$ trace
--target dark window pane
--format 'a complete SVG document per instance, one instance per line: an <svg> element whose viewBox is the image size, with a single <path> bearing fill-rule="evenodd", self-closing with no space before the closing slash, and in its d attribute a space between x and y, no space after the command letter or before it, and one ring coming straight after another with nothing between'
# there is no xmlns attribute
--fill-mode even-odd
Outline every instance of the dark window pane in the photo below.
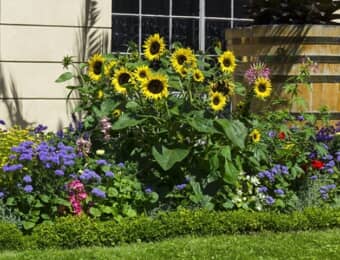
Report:
<svg viewBox="0 0 340 260"><path fill-rule="evenodd" d="M167 18L160 18L154 17L156 18L147 17L143 17L142 20L142 36L143 42L150 35L156 33L158 33L165 39L167 47L168 47L169 40L168 35L169 37L169 19Z"/></svg>
<svg viewBox="0 0 340 260"><path fill-rule="evenodd" d="M235 20L233 26L234 28L238 27L242 27L249 26L253 23L250 21L239 21Z"/></svg>
<svg viewBox="0 0 340 260"><path fill-rule="evenodd" d="M121 51L119 52L123 52L127 51L127 45L129 41L133 41L137 43L138 43L138 25L139 21L138 17L129 17L117 16L113 16L112 19L112 51L116 52Z"/></svg>
<svg viewBox="0 0 340 260"><path fill-rule="evenodd" d="M115 13L119 12L124 13L138 13L139 11L139 0L113 0L112 3L112 11Z"/></svg>
<svg viewBox="0 0 340 260"><path fill-rule="evenodd" d="M173 22L173 27L172 42L176 41L181 42L184 47L190 47L197 50L198 49L199 39L198 41L199 33L199 25L198 20L194 19L174 19Z"/></svg>
<svg viewBox="0 0 340 260"><path fill-rule="evenodd" d="M209 19L206 23L206 43L205 41L206 47L206 52L215 54L214 49L214 47L218 46L223 49L225 49L226 42L225 39L225 30L230 27L230 22L228 21L209 21Z"/></svg>
<svg viewBox="0 0 340 260"><path fill-rule="evenodd" d="M237 18L248 18L248 15L246 14L246 10L243 6L248 2L250 1L248 0L238 0L233 2L235 3L234 6L234 17Z"/></svg>
<svg viewBox="0 0 340 260"><path fill-rule="evenodd" d="M198 16L199 14L199 0L173 0L173 15L179 15L194 16Z"/></svg>
<svg viewBox="0 0 340 260"><path fill-rule="evenodd" d="M231 17L231 0L206 0L206 16L215 17ZM234 2L236 6L237 4L236 2L239 0L235 0Z"/></svg>
<svg viewBox="0 0 340 260"><path fill-rule="evenodd" d="M169 0L143 0L142 3L142 13L147 14L163 14L168 15L169 13Z"/></svg>

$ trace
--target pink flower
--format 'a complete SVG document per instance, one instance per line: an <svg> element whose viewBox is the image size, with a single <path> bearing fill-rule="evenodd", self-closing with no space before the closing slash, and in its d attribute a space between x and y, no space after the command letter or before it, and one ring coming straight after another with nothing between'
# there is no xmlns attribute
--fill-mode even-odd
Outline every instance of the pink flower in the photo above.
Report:
<svg viewBox="0 0 340 260"><path fill-rule="evenodd" d="M250 68L246 71L244 76L247 81L249 85L251 85L255 82L257 78L262 77L268 79L269 79L270 75L270 69L263 63L253 63Z"/></svg>
<svg viewBox="0 0 340 260"><path fill-rule="evenodd" d="M87 193L83 192L80 193L76 196L80 199L78 200L85 200L87 197Z"/></svg>
<svg viewBox="0 0 340 260"><path fill-rule="evenodd" d="M68 185L70 189L71 189L78 192L84 192L84 187L83 182L82 184L79 180L75 180L73 181Z"/></svg>

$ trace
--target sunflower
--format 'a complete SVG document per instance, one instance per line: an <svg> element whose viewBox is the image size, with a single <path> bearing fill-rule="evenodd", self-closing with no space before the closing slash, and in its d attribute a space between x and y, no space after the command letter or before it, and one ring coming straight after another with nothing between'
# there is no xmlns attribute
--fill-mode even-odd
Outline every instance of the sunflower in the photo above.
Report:
<svg viewBox="0 0 340 260"><path fill-rule="evenodd" d="M104 94L103 90L98 90L97 95L97 99L102 99L104 95Z"/></svg>
<svg viewBox="0 0 340 260"><path fill-rule="evenodd" d="M149 99L160 99L168 96L168 79L165 75L159 74L152 74L148 79L143 82L142 87L142 92L145 97Z"/></svg>
<svg viewBox="0 0 340 260"><path fill-rule="evenodd" d="M109 76L108 77L112 76L112 70L117 63L115 60L111 60L111 61L105 64L104 67L104 72L105 76Z"/></svg>
<svg viewBox="0 0 340 260"><path fill-rule="evenodd" d="M184 67L196 67L196 58L193 52L190 48L180 48L176 50L175 50L172 55L170 59L172 66L176 72L180 73L180 75L183 68Z"/></svg>
<svg viewBox="0 0 340 260"><path fill-rule="evenodd" d="M162 55L165 51L165 43L163 37L159 37L161 36L157 33L152 35L151 35L148 37L144 43L143 48L144 46L144 54L146 58L147 59L151 61L155 60L159 60Z"/></svg>
<svg viewBox="0 0 340 260"><path fill-rule="evenodd" d="M123 67L118 70L115 71L114 76L111 82L117 92L121 94L126 94L127 92L127 90L124 84L131 83L131 77L132 79L131 73L125 68Z"/></svg>
<svg viewBox="0 0 340 260"><path fill-rule="evenodd" d="M199 82L203 82L204 80L204 76L201 70L199 69L195 69L193 72L193 77L194 81Z"/></svg>
<svg viewBox="0 0 340 260"><path fill-rule="evenodd" d="M254 129L249 135L254 143L256 143L260 141L261 137L261 136L260 132L256 129Z"/></svg>
<svg viewBox="0 0 340 260"><path fill-rule="evenodd" d="M222 72L231 73L233 73L235 69L236 65L236 59L234 55L231 51L225 51L224 53L219 56L218 61L220 64L220 65Z"/></svg>
<svg viewBox="0 0 340 260"><path fill-rule="evenodd" d="M115 118L119 118L122 112L120 109L114 109L112 113L112 114L114 117Z"/></svg>
<svg viewBox="0 0 340 260"><path fill-rule="evenodd" d="M91 80L95 81L99 81L101 79L103 67L104 61L105 60L103 56L99 54L96 54L92 56L88 61L89 68L88 69L88 74Z"/></svg>
<svg viewBox="0 0 340 260"><path fill-rule="evenodd" d="M260 78L257 78L254 84L254 88L255 96L260 99L264 99L269 96L270 96L272 89L271 83L269 79L262 77L258 77Z"/></svg>
<svg viewBox="0 0 340 260"><path fill-rule="evenodd" d="M145 80L150 76L151 72L149 67L144 65L137 67L137 69L136 69L134 74L136 79L142 82L143 81Z"/></svg>
<svg viewBox="0 0 340 260"><path fill-rule="evenodd" d="M223 109L227 103L228 99L228 97L223 95L222 93L218 92L211 92L210 97L210 106L214 111L218 111L223 110Z"/></svg>
<svg viewBox="0 0 340 260"><path fill-rule="evenodd" d="M219 81L215 83L211 83L210 86L212 92L219 92L224 94L225 95L231 96L233 95L235 90L235 86L233 82L231 81L223 80L225 81Z"/></svg>

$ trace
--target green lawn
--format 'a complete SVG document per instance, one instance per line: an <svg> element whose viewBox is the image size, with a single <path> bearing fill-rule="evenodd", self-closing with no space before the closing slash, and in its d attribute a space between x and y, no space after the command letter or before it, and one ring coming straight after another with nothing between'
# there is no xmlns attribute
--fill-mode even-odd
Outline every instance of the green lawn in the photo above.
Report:
<svg viewBox="0 0 340 260"><path fill-rule="evenodd" d="M227 235L211 237L202 237L198 238L190 237L178 238L156 243L139 243L131 245L126 245L114 248L84 248L72 250L51 250L39 251L39 250L19 252L4 252L0 255L0 259L74 259L78 260L83 259L154 259L323 259L340 259L340 229L332 229L334 230L304 232L286 233L272 233L268 232L250 235Z"/></svg>

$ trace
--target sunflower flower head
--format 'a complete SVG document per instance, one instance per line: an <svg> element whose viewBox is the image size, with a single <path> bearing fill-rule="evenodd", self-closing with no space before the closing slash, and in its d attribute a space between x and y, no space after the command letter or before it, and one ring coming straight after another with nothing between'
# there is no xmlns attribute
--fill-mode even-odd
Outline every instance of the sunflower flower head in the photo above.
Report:
<svg viewBox="0 0 340 260"><path fill-rule="evenodd" d="M203 82L204 80L204 76L201 70L199 69L195 69L193 72L193 77L194 81L199 82Z"/></svg>
<svg viewBox="0 0 340 260"><path fill-rule="evenodd" d="M158 100L164 98L168 96L168 77L162 74L152 74L148 79L143 82L141 90L142 90L142 94L148 99L154 100Z"/></svg>
<svg viewBox="0 0 340 260"><path fill-rule="evenodd" d="M272 90L272 86L270 81L268 78L262 77L258 77L254 83L254 92L256 97L263 100L271 95Z"/></svg>
<svg viewBox="0 0 340 260"><path fill-rule="evenodd" d="M194 68L197 66L196 63L196 58L193 52L190 48L177 48L179 49L175 50L171 56L170 61L172 66L177 73L182 74L183 68L187 69L188 68Z"/></svg>
<svg viewBox="0 0 340 260"><path fill-rule="evenodd" d="M115 60L111 60L111 61L105 64L104 67L104 75L108 77L112 76L113 72L113 69L117 63Z"/></svg>
<svg viewBox="0 0 340 260"><path fill-rule="evenodd" d="M122 111L119 109L114 109L112 113L113 117L115 118L119 118L121 115Z"/></svg>
<svg viewBox="0 0 340 260"><path fill-rule="evenodd" d="M228 99L228 97L219 92L211 92L210 95L210 107L215 111L219 111L223 110L227 103Z"/></svg>
<svg viewBox="0 0 340 260"><path fill-rule="evenodd" d="M97 95L97 99L102 99L104 95L104 94L103 90L98 90Z"/></svg>
<svg viewBox="0 0 340 260"><path fill-rule="evenodd" d="M115 71L114 76L111 82L116 92L120 93L121 94L127 94L127 90L126 85L127 84L132 82L132 76L130 72L124 67L121 67L121 68Z"/></svg>
<svg viewBox="0 0 340 260"><path fill-rule="evenodd" d="M138 66L135 71L134 74L136 79L141 82L145 81L150 76L151 72L149 67L144 65L140 66Z"/></svg>
<svg viewBox="0 0 340 260"><path fill-rule="evenodd" d="M159 60L162 55L164 54L165 50L165 44L163 36L162 38L157 32L156 34L150 35L146 40L143 45L145 58L150 61L157 60Z"/></svg>
<svg viewBox="0 0 340 260"><path fill-rule="evenodd" d="M218 57L218 61L220 65L221 71L229 74L233 73L236 67L236 59L233 53L234 52L229 51L225 51Z"/></svg>
<svg viewBox="0 0 340 260"><path fill-rule="evenodd" d="M101 79L104 63L105 60L103 56L99 54L94 54L88 61L88 66L89 64L88 70L88 74L91 80L95 81L99 81Z"/></svg>
<svg viewBox="0 0 340 260"><path fill-rule="evenodd" d="M216 82L210 84L211 91L214 92L218 92L222 93L227 96L232 96L234 93L235 89L235 85L232 81L228 80L225 80Z"/></svg>
<svg viewBox="0 0 340 260"><path fill-rule="evenodd" d="M254 129L249 135L251 139L254 143L258 143L259 142L261 138L261 135L259 131L260 130Z"/></svg>

